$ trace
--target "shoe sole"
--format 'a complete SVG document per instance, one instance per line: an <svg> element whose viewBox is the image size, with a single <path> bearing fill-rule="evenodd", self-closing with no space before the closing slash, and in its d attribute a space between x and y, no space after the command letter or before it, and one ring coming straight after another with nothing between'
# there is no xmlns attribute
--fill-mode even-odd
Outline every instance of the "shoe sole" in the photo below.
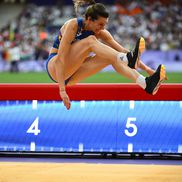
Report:
<svg viewBox="0 0 182 182"><path fill-rule="evenodd" d="M143 52L144 52L145 48L145 40L142 36L139 41L139 52L137 60L135 65L135 69L137 69L139 65L140 61L140 57Z"/></svg>
<svg viewBox="0 0 182 182"><path fill-rule="evenodd" d="M160 72L160 79L158 83L153 91L152 95L155 95L157 92L161 84L164 80L166 76L166 70L164 65L161 65Z"/></svg>
<svg viewBox="0 0 182 182"><path fill-rule="evenodd" d="M141 55L144 51L145 49L145 40L142 36L140 39L139 47L139 51Z"/></svg>

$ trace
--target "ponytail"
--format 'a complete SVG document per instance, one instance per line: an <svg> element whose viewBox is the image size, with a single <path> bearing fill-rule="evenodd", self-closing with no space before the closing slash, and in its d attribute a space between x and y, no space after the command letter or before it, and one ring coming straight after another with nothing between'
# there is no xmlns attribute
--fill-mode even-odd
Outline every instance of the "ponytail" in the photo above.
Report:
<svg viewBox="0 0 182 182"><path fill-rule="evenodd" d="M78 13L79 9L79 7L88 6L96 3L95 0L73 0L74 6L74 7L76 14Z"/></svg>
<svg viewBox="0 0 182 182"><path fill-rule="evenodd" d="M109 16L109 14L104 5L105 4L100 3L96 3L95 0L73 0L75 11L77 16L84 16L87 20L89 16L90 17L91 17L93 21L98 19L100 17L108 18Z"/></svg>

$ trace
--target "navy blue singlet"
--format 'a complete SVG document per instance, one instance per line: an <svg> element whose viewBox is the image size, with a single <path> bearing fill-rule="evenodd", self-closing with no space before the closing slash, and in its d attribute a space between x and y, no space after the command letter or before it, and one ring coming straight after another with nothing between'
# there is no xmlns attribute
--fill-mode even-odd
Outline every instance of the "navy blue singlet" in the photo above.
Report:
<svg viewBox="0 0 182 182"><path fill-rule="evenodd" d="M89 36L90 35L94 35L94 32L93 31L83 30L84 26L83 22L83 18L79 17L78 19L77 17L78 28L77 33L75 37L75 38L72 43L78 40L84 39L85 38ZM55 39L53 46L54 48L58 49L62 35L61 36L61 32L59 32L59 34Z"/></svg>
<svg viewBox="0 0 182 182"><path fill-rule="evenodd" d="M83 30L84 26L83 21L84 19L82 17L78 17L77 19L78 27L77 33L74 40L71 42L74 43L76 41L83 39L91 35L94 35L94 32L92 31L87 30ZM54 48L58 49L59 47L60 41L62 37L61 32L60 30L59 35L57 35L54 41L53 46ZM50 78L55 82L56 82L51 76L48 71L48 63L53 57L57 55L57 53L51 53L48 58L46 64L46 69ZM66 84L69 80L66 80L65 83Z"/></svg>

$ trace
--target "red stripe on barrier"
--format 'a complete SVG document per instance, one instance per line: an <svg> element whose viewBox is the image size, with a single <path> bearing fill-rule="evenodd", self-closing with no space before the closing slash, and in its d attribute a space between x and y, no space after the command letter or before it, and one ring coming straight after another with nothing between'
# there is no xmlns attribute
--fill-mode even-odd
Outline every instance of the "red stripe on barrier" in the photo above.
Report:
<svg viewBox="0 0 182 182"><path fill-rule="evenodd" d="M71 100L174 100L174 101L178 100L182 100L182 84L162 84L157 94L153 96L148 94L141 88L135 84L79 84L73 86L67 87L67 91L69 95ZM59 93L58 84L0 84L0 100L61 100Z"/></svg>

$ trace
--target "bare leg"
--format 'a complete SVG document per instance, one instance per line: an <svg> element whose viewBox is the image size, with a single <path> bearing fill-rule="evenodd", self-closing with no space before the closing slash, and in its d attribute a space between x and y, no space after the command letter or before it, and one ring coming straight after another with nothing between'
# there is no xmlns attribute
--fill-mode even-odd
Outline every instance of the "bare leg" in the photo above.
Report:
<svg viewBox="0 0 182 182"><path fill-rule="evenodd" d="M139 68L145 71L147 71L145 72L149 75L153 75L155 71L146 65L141 61L140 60Z"/></svg>
<svg viewBox="0 0 182 182"><path fill-rule="evenodd" d="M136 82L136 79L141 75L134 69L129 68L127 65L126 65L121 62L122 61L116 60L117 61L112 64L112 65L115 70L120 74L126 77L127 78L131 79L132 81Z"/></svg>
<svg viewBox="0 0 182 182"><path fill-rule="evenodd" d="M85 61L77 71L73 74L69 80L70 81L66 84L69 85L73 85L90 76L95 74L101 70L105 67L109 65L107 62L101 61L100 57L96 55L96 56L89 58L88 57Z"/></svg>
<svg viewBox="0 0 182 182"><path fill-rule="evenodd" d="M105 67L109 65L109 64L105 59L105 61L100 58L102 57L95 55L97 56L95 56L91 58L86 59L86 60L76 72L72 75L67 84L68 85L73 85L90 76L98 72L104 68ZM128 72L124 71L127 70L124 68L126 65L120 67L120 61L118 64L118 62L113 65L113 66L116 71L121 74L128 78L128 77L131 78L128 76ZM136 74L137 74L137 72L135 73L135 70L133 70L130 72ZM135 76L136 75L132 76L135 77Z"/></svg>
<svg viewBox="0 0 182 182"><path fill-rule="evenodd" d="M123 73L127 73L127 76L130 79L134 81L136 81L137 78L140 74L132 69L129 68L124 62L117 59L117 54L118 56L119 52L108 46L100 42L95 38L94 37L90 37L90 39L87 44L87 48L89 42L89 47L88 52L86 50L86 53L88 54L84 54L84 59L89 53L89 52L93 52L97 55L99 55L99 57L98 61L102 61L103 63L103 59L106 63L110 64L115 65L116 70L119 74L123 75L123 74ZM67 65L68 71L70 67L71 68L75 67L75 62L79 62L79 66L77 68L74 72L80 67L83 62L83 59L82 61L78 61L80 60L80 55L78 55L78 46L76 46L77 42L73 46L71 52L70 50L70 55L69 60L73 60L71 61L69 61ZM67 78L71 76L70 74ZM126 74L124 74L125 77L126 75Z"/></svg>
<svg viewBox="0 0 182 182"><path fill-rule="evenodd" d="M149 93L151 94L155 94L159 88L160 84L164 79L166 74L165 73L165 69L164 65L159 65L159 66L155 73L151 76L146 78L141 75L137 71L130 68L122 61L118 59L118 54L120 54L119 52L104 44L99 42L94 36L90 36L88 37L75 43L71 46L70 53L68 59L64 63L65 72L64 73L64 78L65 80L70 77L75 73L76 73L88 56L90 52L94 52L95 54L100 56L100 61L104 60L106 64L112 64L116 71L120 74L134 81L135 82ZM56 56L52 58L53 59L49 62L48 67L49 71L54 80L57 80L55 72L55 68L57 65L58 57L59 56ZM83 69L78 72L82 73L82 77L81 75L79 79L76 80L82 79L84 78L84 74L88 76L97 72L98 67L94 72L93 70L86 74L85 73L83 74Z"/></svg>
<svg viewBox="0 0 182 182"><path fill-rule="evenodd" d="M89 37L74 43L71 47L69 56L67 60L65 62L65 80L71 76L80 68L84 61L86 59L90 52L93 52L100 57L100 62L104 60L104 62L108 64L112 64L115 69L119 74L123 75L132 80L135 82L140 75L138 72L130 68L122 61L117 59L119 52L108 46L98 41L95 37L96 36L89 36ZM48 66L48 68L53 68L51 69L53 70L49 69L50 73L54 80L57 80L55 72L55 67L58 66L54 63L57 61L58 57L56 55L50 62ZM145 86L144 84L143 89Z"/></svg>
<svg viewBox="0 0 182 182"><path fill-rule="evenodd" d="M118 56L119 52L106 45L99 42L95 37L96 36L90 36L86 38L72 44L70 51L69 57L67 59L64 64L65 66L65 78L63 79L67 79L68 78L76 72L88 56L90 52L93 52L100 56L102 59L103 60L107 60L109 64L112 64L117 58L117 54ZM57 81L55 67L57 66L56 63L58 60L58 56L56 56L52 58L48 65L49 72L53 79Z"/></svg>

